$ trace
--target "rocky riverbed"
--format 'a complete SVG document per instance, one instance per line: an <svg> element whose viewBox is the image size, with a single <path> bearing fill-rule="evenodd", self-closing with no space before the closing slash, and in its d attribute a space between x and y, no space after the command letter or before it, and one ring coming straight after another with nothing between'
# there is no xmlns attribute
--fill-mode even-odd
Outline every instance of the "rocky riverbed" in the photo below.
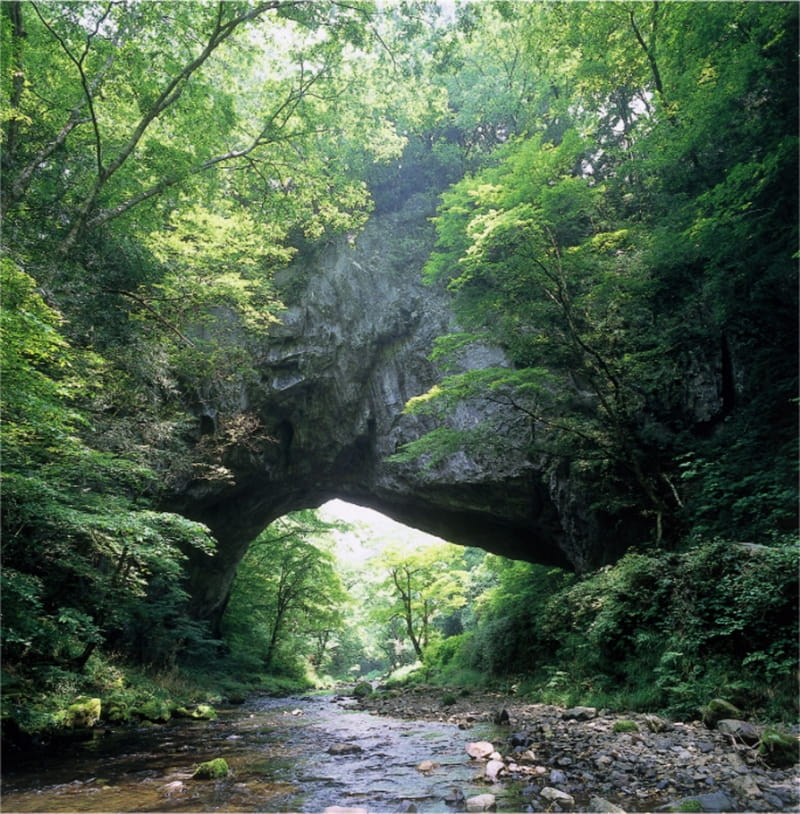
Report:
<svg viewBox="0 0 800 814"><path fill-rule="evenodd" d="M726 723L674 722L652 714L623 715L589 707L563 708L544 704L528 703L500 694L468 694L423 687L402 691L378 691L358 700L362 708L378 715L452 723L465 731L465 747L474 758L476 774L483 774L488 792L479 799L461 799L456 788L453 792L453 810L491 810L494 798L513 785L527 811L665 811L767 812L800 811L800 766L760 755L757 741L764 728L727 718ZM469 731L478 721L502 724L508 735L489 743L469 740ZM420 770L436 771L425 763Z"/></svg>

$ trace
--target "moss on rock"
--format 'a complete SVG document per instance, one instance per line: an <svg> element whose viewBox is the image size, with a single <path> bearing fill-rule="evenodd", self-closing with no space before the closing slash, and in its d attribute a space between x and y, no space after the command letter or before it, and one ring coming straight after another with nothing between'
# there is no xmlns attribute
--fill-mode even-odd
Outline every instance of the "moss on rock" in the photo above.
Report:
<svg viewBox="0 0 800 814"><path fill-rule="evenodd" d="M758 752L767 762L776 767L789 767L800 761L800 745L797 738L768 727L763 733L759 743Z"/></svg>
<svg viewBox="0 0 800 814"><path fill-rule="evenodd" d="M185 718L197 720L215 720L217 716L216 710L209 704L199 704L192 708L188 708L184 706L177 707L173 713L174 717L181 718Z"/></svg>
<svg viewBox="0 0 800 814"><path fill-rule="evenodd" d="M719 698L715 698L710 701L703 712L703 721L709 729L715 728L720 720L727 719L741 719L743 715L742 711L726 700Z"/></svg>
<svg viewBox="0 0 800 814"><path fill-rule="evenodd" d="M215 720L217 717L217 713L213 706L209 704L198 704L192 712L192 717L196 719L205 720Z"/></svg>
<svg viewBox="0 0 800 814"><path fill-rule="evenodd" d="M172 716L173 709L171 704L163 699L156 698L152 698L136 708L135 714L147 721L155 723L161 723L169 721Z"/></svg>
<svg viewBox="0 0 800 814"><path fill-rule="evenodd" d="M104 719L110 723L115 724L122 724L127 723L131 720L132 714L129 706L125 701L113 700L106 704L103 715Z"/></svg>
<svg viewBox="0 0 800 814"><path fill-rule="evenodd" d="M669 810L673 812L685 812L689 813L696 812L701 812L705 810L701 802L696 799L692 798L680 801L677 805L671 806Z"/></svg>
<svg viewBox="0 0 800 814"><path fill-rule="evenodd" d="M221 779L229 776L230 770L226 760L222 758L217 758L200 764L192 775L193 779L203 780L214 779Z"/></svg>
<svg viewBox="0 0 800 814"><path fill-rule="evenodd" d="M101 699L87 696L81 696L74 701L66 710L64 716L64 725L71 728L93 727L100 719L102 710L102 704Z"/></svg>

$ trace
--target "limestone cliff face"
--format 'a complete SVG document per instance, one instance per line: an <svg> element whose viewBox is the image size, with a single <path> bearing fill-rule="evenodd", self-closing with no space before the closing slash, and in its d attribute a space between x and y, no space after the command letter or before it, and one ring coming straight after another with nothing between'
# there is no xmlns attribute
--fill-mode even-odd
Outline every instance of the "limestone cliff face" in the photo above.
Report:
<svg viewBox="0 0 800 814"><path fill-rule="evenodd" d="M225 426L226 414L237 413L252 430L226 446L219 461L230 473L228 478L187 480L169 497L169 507L208 524L219 542L213 562L202 556L191 559L191 591L197 614L214 619L221 614L235 569L249 542L273 520L292 510L316 506L335 496L375 508L398 520L451 540L531 560L569 565L571 545L560 517L561 495L521 453L505 452L490 460L476 460L461 452L431 469L387 460L403 444L431 428L431 418L403 416L406 400L426 391L441 375L429 358L434 338L446 331L452 319L446 294L423 284L419 273L432 244L433 199L417 195L401 211L377 215L355 240L342 239L283 273L284 283L293 288L292 303L261 348L252 349L259 380L231 384L227 392L207 393L197 409L198 432L206 442ZM504 363L501 351L487 347L470 350L463 362L469 368ZM478 408L463 408L454 419L462 426L472 426L483 420Z"/></svg>
<svg viewBox="0 0 800 814"><path fill-rule="evenodd" d="M187 480L170 496L169 507L208 524L218 539L218 552L212 562L198 555L191 560L191 591L197 615L219 620L235 570L250 541L272 521L290 511L317 506L334 496L369 506L407 524L457 542L532 561L570 565L581 571L612 560L632 541L610 530L589 508L591 499L568 471L530 461L515 436L523 433L518 415L499 416L508 428L508 443L478 459L460 451L435 467L393 463L388 459L402 445L431 428L431 418L402 415L407 400L428 390L442 375L429 359L434 339L452 323L447 294L422 284L420 271L432 245L433 199L416 195L399 211L375 216L356 240L341 239L282 274L292 304L262 346L251 349L256 375L204 396L197 410L198 433L203 433L198 449L221 433L232 416L238 417L238 431L222 446L218 463L229 472L229 477ZM485 347L468 350L462 361L467 369L505 363L500 349ZM462 407L452 419L460 427L475 426L500 406L487 404Z"/></svg>

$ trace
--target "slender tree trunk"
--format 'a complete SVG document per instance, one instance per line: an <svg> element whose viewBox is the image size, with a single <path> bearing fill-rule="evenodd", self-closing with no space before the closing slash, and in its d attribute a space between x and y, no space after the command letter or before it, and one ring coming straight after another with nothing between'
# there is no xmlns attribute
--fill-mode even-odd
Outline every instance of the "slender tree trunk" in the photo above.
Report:
<svg viewBox="0 0 800 814"><path fill-rule="evenodd" d="M400 577L399 569L395 569L392 573L393 580L400 594L403 605L404 612L403 614L407 632L414 648L416 654L421 662L423 659L423 651L414 629L411 584L411 574L406 571L404 572L405 580L405 585L402 584Z"/></svg>
<svg viewBox="0 0 800 814"><path fill-rule="evenodd" d="M27 35L24 27L21 3L15 0L6 4L6 12L11 20L12 34L12 65L13 75L11 96L9 100L9 106L12 111L20 106L25 83L25 77L23 59L23 42ZM19 136L19 120L13 116L8 123L6 146L6 154L10 163L13 163Z"/></svg>
<svg viewBox="0 0 800 814"><path fill-rule="evenodd" d="M264 659L265 670L269 670L272 665L282 625L283 617L283 613L279 612L276 616L271 632Z"/></svg>

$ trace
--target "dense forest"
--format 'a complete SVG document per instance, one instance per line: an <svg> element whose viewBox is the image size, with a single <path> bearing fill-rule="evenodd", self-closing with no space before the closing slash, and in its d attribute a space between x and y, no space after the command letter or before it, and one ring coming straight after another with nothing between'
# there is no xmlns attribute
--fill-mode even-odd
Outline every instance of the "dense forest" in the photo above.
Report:
<svg viewBox="0 0 800 814"><path fill-rule="evenodd" d="M715 695L775 720L797 715L797 441L798 9L794 3L475 2L442 7L430 2L5 2L2 6L2 507L3 719L26 732L64 724L75 696L97 693L117 719L169 715L169 700L203 692L233 697L249 688L307 686L392 672L451 685L500 684L555 702L590 702L690 716ZM223 449L259 431L234 404L215 437L195 435L197 401L233 380L255 378L252 349L280 325L288 287L276 277L341 235L354 240L369 218L416 193L436 196L436 244L421 272L427 285L449 293L459 329L438 337L431 355L449 375L407 404L408 413L427 416L433 430L397 451L397 460L428 466L461 450L500 456L507 444L585 483L597 512L638 532L639 544L603 570L578 574L442 543L420 547L412 540L371 540L358 558L341 559L342 525L311 509L282 517L253 541L236 575L219 631L191 613L185 563L215 550L209 528L172 510L163 496L198 466L208 479L224 479ZM510 436L502 424L454 430L440 419L476 399L495 399L525 418L526 432ZM447 365L474 342L502 347L509 364L464 372Z"/></svg>

